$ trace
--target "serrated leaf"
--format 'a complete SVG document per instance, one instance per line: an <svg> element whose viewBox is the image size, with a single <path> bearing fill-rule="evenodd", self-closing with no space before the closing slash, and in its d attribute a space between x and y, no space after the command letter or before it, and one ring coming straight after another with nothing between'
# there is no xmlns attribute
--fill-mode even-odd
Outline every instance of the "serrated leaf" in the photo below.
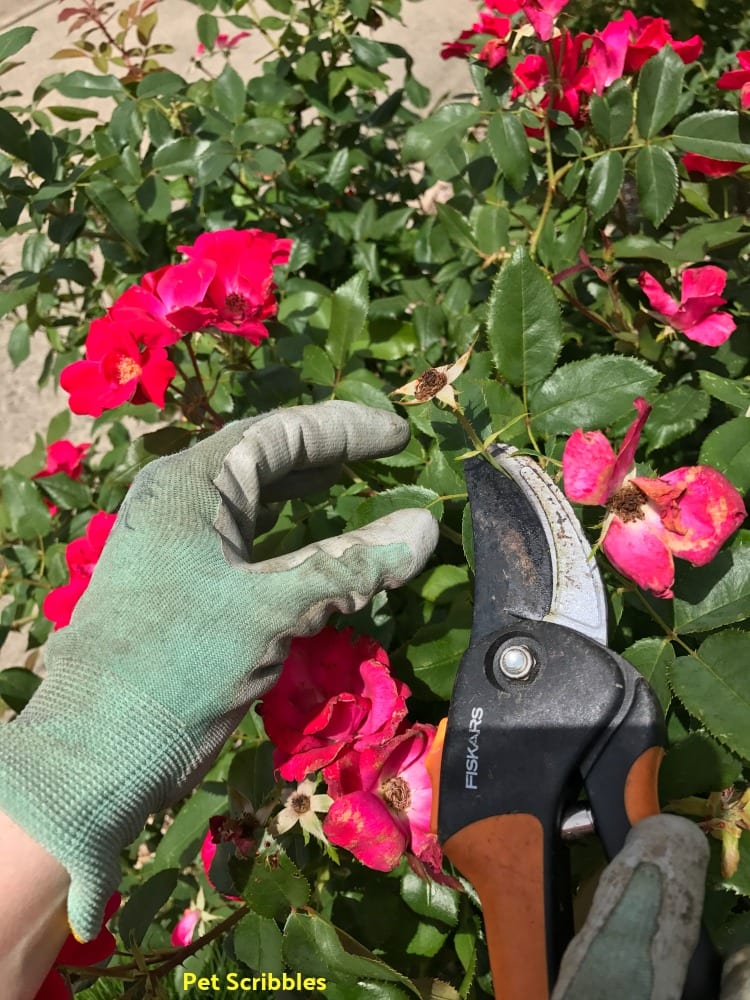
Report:
<svg viewBox="0 0 750 1000"><path fill-rule="evenodd" d="M466 218L449 205L436 204L436 214L454 244L465 249L475 250L475 244L473 232Z"/></svg>
<svg viewBox="0 0 750 1000"><path fill-rule="evenodd" d="M562 332L559 308L551 283L544 273L531 259L525 247L519 245L496 278L488 307L487 332L489 344L497 370L511 384L528 386L542 379L552 370L562 344Z"/></svg>
<svg viewBox="0 0 750 1000"><path fill-rule="evenodd" d="M336 372L330 357L320 346L309 344L304 347L302 366L302 378L312 383L328 387L332 387L336 379Z"/></svg>
<svg viewBox="0 0 750 1000"><path fill-rule="evenodd" d="M710 465L722 472L742 494L750 489L750 418L744 416L735 418L714 429L706 438L700 450L699 459L700 464Z"/></svg>
<svg viewBox="0 0 750 1000"><path fill-rule="evenodd" d="M91 491L82 483L72 479L64 473L57 473L51 476L42 477L36 480L40 488L57 507L66 510L83 510L90 506L92 502Z"/></svg>
<svg viewBox="0 0 750 1000"><path fill-rule="evenodd" d="M673 133L673 141L680 149L712 158L746 163L750 161L750 122L747 115L739 115L736 111L722 110L715 110L691 115L678 124Z"/></svg>
<svg viewBox="0 0 750 1000"><path fill-rule="evenodd" d="M331 315L329 332L326 347L336 368L341 369L350 355L352 344L362 331L366 322L369 303L368 281L366 272L361 271L335 290L331 300Z"/></svg>
<svg viewBox="0 0 750 1000"><path fill-rule="evenodd" d="M646 146L638 152L635 160L636 172L636 184L641 212L654 226L659 226L673 208L679 187L677 168L673 157L665 150L660 147Z"/></svg>
<svg viewBox="0 0 750 1000"><path fill-rule="evenodd" d="M654 399L652 411L648 422L644 430L644 434L650 449L662 448L685 436L693 431L700 421L704 420L709 411L710 401L706 394L687 385L680 385L659 395Z"/></svg>
<svg viewBox="0 0 750 1000"><path fill-rule="evenodd" d="M680 634L704 632L750 618L750 544L744 544L740 541L731 548L723 550L708 565L689 569L679 574L675 587L674 612L674 628Z"/></svg>
<svg viewBox="0 0 750 1000"><path fill-rule="evenodd" d="M488 139L495 159L502 173L510 182L516 191L521 191L527 178L531 163L531 156L526 132L517 117L507 112L501 112L491 116L488 128Z"/></svg>
<svg viewBox="0 0 750 1000"><path fill-rule="evenodd" d="M56 82L55 89L66 97L76 99L95 97L125 97L126 93L121 83L115 76L108 74L90 73L79 69L64 76Z"/></svg>
<svg viewBox="0 0 750 1000"><path fill-rule="evenodd" d="M618 145L624 140L631 128L633 116L633 98L629 83L624 78L615 81L607 90L603 96L591 95L590 114L592 123L596 132L605 143L610 146Z"/></svg>
<svg viewBox="0 0 750 1000"><path fill-rule="evenodd" d="M0 34L0 63L13 55L14 55L28 43L38 28L30 26L16 26Z"/></svg>
<svg viewBox="0 0 750 1000"><path fill-rule="evenodd" d="M27 133L23 125L6 109L0 107L0 149L19 159L28 160L30 153L30 147Z"/></svg>
<svg viewBox="0 0 750 1000"><path fill-rule="evenodd" d="M618 197L624 177L624 162L620 153L613 151L609 151L596 161L589 175L586 196L586 200L595 220L600 219L610 211Z"/></svg>
<svg viewBox="0 0 750 1000"><path fill-rule="evenodd" d="M460 895L457 891L432 880L425 880L410 870L401 879L401 897L410 909L419 915L438 921L452 927L458 924Z"/></svg>
<svg viewBox="0 0 750 1000"><path fill-rule="evenodd" d="M127 946L140 945L157 913L169 899L175 889L179 873L177 867L158 871L133 891L118 917L118 933Z"/></svg>
<svg viewBox="0 0 750 1000"><path fill-rule="evenodd" d="M245 84L235 69L227 62L218 78L213 82L213 94L217 109L231 122L239 122L244 113L246 96Z"/></svg>
<svg viewBox="0 0 750 1000"><path fill-rule="evenodd" d="M427 508L438 520L442 517L443 507L438 494L431 490L420 486L400 486L382 492L361 502L350 519L350 527L359 528L383 516L396 510L415 508Z"/></svg>
<svg viewBox="0 0 750 1000"><path fill-rule="evenodd" d="M446 146L452 139L463 136L467 130L480 120L480 111L474 105L463 103L451 103L443 106L434 113L408 130L404 140L402 155L405 162L411 162L420 160L427 161Z"/></svg>
<svg viewBox="0 0 750 1000"><path fill-rule="evenodd" d="M442 947L447 939L449 932L441 929L432 924L425 921L419 921L413 935L406 945L406 953L429 958L434 957ZM431 992L430 997L438 998L447 994Z"/></svg>
<svg viewBox="0 0 750 1000"><path fill-rule="evenodd" d="M665 639L651 638L644 638L633 644L623 651L622 655L627 660L646 678L666 713L672 696L667 679L667 668L673 664L675 657L674 650L670 642Z"/></svg>
<svg viewBox="0 0 750 1000"><path fill-rule="evenodd" d="M29 540L38 536L46 535L51 525L50 515L36 484L10 470L5 472L2 479L2 500L11 530L22 540Z"/></svg>
<svg viewBox="0 0 750 1000"><path fill-rule="evenodd" d="M470 631L469 627L446 627L445 622L437 625L429 625L418 630L406 649L406 655L413 668L415 675L436 698L448 701L452 691L458 665L463 654L469 646Z"/></svg>
<svg viewBox="0 0 750 1000"><path fill-rule="evenodd" d="M669 681L676 695L694 717L698 719L713 736L726 746L746 759L750 759L750 672L747 668L750 658L750 634L733 631L726 631L705 639L694 656L679 657L668 671Z"/></svg>
<svg viewBox="0 0 750 1000"><path fill-rule="evenodd" d="M218 782L204 782L182 806L157 848L153 862L154 870L160 870L171 867L182 867L193 860L208 830L210 816L224 813L227 808L226 786Z"/></svg>
<svg viewBox="0 0 750 1000"><path fill-rule="evenodd" d="M336 386L335 391L336 398L348 401L360 403L374 408L394 411L395 407L386 394L385 388L373 385L370 381L357 377L357 371L341 379Z"/></svg>
<svg viewBox="0 0 750 1000"><path fill-rule="evenodd" d="M647 61L640 70L637 92L637 107L636 120L638 129L641 135L647 138L657 135L676 113L680 101L685 65L671 46L665 45L658 53Z"/></svg>
<svg viewBox="0 0 750 1000"><path fill-rule="evenodd" d="M534 390L529 404L535 430L548 434L569 434L579 427L585 430L603 427L630 411L634 399L638 396L648 396L662 377L644 361L635 358L611 356L603 357L598 356L565 365L555 370L548 379Z"/></svg>
<svg viewBox="0 0 750 1000"><path fill-rule="evenodd" d="M227 780L227 784L232 791L239 793L252 803L255 809L259 808L274 787L273 747L270 742L264 741L254 746L248 747L233 756Z"/></svg>
<svg viewBox="0 0 750 1000"><path fill-rule="evenodd" d="M741 777L742 767L740 760L732 755L707 733L699 732L691 734L669 749L662 763L659 774L660 800L665 801L721 790L731 785Z"/></svg>
<svg viewBox="0 0 750 1000"><path fill-rule="evenodd" d="M743 414L750 409L750 382L746 380L738 381L720 376L710 371L699 371L700 383L703 390L713 397L724 403L730 408Z"/></svg>
<svg viewBox="0 0 750 1000"><path fill-rule="evenodd" d="M283 938L280 929L274 920L256 913L249 913L240 922L234 930L233 941L234 952L237 958L251 969L278 976L283 971L284 965L282 955Z"/></svg>
<svg viewBox="0 0 750 1000"><path fill-rule="evenodd" d="M243 897L253 911L264 917L274 918L291 907L295 908L305 906L310 896L310 884L302 873L283 850L277 850L272 853L258 853L252 866L243 861L230 862L230 868L236 884L241 891Z"/></svg>

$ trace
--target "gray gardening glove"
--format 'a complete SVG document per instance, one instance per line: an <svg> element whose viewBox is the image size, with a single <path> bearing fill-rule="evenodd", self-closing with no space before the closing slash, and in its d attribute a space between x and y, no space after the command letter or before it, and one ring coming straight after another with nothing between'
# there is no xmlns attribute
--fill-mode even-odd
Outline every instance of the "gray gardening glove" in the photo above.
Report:
<svg viewBox="0 0 750 1000"><path fill-rule="evenodd" d="M333 611L351 612L364 606L378 590L400 586L423 568L437 541L437 523L426 510L400 510L357 531L321 541L288 555L258 563L251 562L252 539L263 502L303 493L343 463L399 452L410 436L406 422L391 413L344 401L279 410L231 425L184 452L152 462L135 479L91 579L67 627L54 634L47 647L48 677L16 721L0 728L0 807L63 864L71 876L68 906L70 924L78 939L91 939L100 928L104 904L119 880L119 852L142 828L147 816L183 795L201 778L252 702L262 696L277 680L291 637L316 633Z"/></svg>

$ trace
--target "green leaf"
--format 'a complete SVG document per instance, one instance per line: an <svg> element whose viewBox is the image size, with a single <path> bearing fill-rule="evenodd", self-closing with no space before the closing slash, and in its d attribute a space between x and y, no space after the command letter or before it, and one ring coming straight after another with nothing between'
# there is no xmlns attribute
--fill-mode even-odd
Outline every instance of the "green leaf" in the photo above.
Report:
<svg viewBox="0 0 750 1000"><path fill-rule="evenodd" d="M488 308L487 334L494 361L500 374L512 384L528 386L542 379L552 370L562 344L562 334L559 308L551 283L544 273L531 259L525 247L519 245L500 271L495 281Z"/></svg>
<svg viewBox="0 0 750 1000"><path fill-rule="evenodd" d="M154 170L166 176L180 177L193 176L202 184L208 184L217 179L226 170L236 157L234 149L227 141L219 140L197 139L193 137L182 137L165 142L154 153L153 164Z"/></svg>
<svg viewBox="0 0 750 1000"><path fill-rule="evenodd" d="M700 450L699 459L700 464L710 465L722 472L740 492L744 493L750 489L750 418L744 416L733 419L716 428L706 437Z"/></svg>
<svg viewBox="0 0 750 1000"><path fill-rule="evenodd" d="M488 128L488 139L495 159L503 175L508 179L515 190L521 191L525 183L531 164L531 156L526 132L517 117L507 112L501 112L491 117Z"/></svg>
<svg viewBox="0 0 750 1000"><path fill-rule="evenodd" d="M671 692L667 679L667 669L674 663L675 657L674 649L667 639L644 638L625 649L622 654L647 680L666 712L671 701Z"/></svg>
<svg viewBox="0 0 750 1000"><path fill-rule="evenodd" d="M410 870L401 878L401 895L405 903L418 915L429 918L454 927L458 924L460 897L457 891L434 881L421 878L414 872Z"/></svg>
<svg viewBox="0 0 750 1000"><path fill-rule="evenodd" d="M196 24L196 31L199 40L209 51L213 49L216 38L220 31L220 25L217 17L209 13L201 13L197 19Z"/></svg>
<svg viewBox="0 0 750 1000"><path fill-rule="evenodd" d="M46 535L51 525L51 518L48 510L35 483L10 470L5 472L2 478L2 499L11 529L23 541Z"/></svg>
<svg viewBox="0 0 750 1000"><path fill-rule="evenodd" d="M20 321L14 325L8 340L7 349L8 355L15 368L30 356L30 326L24 321Z"/></svg>
<svg viewBox="0 0 750 1000"><path fill-rule="evenodd" d="M600 219L610 211L618 197L624 177L624 161L619 152L609 151L596 161L589 175L586 196L586 200L595 220Z"/></svg>
<svg viewBox="0 0 750 1000"><path fill-rule="evenodd" d="M172 96L184 92L187 85L185 80L176 73L168 70L160 70L147 74L138 85L136 93L139 98Z"/></svg>
<svg viewBox="0 0 750 1000"><path fill-rule="evenodd" d="M703 390L713 397L724 403L731 409L743 414L750 409L750 381L738 381L720 376L710 371L699 371L700 383Z"/></svg>
<svg viewBox="0 0 750 1000"><path fill-rule="evenodd" d="M742 776L742 763L705 732L695 732L669 749L662 763L659 774L659 788L661 801L666 801L721 790L733 784Z"/></svg>
<svg viewBox="0 0 750 1000"><path fill-rule="evenodd" d="M685 64L670 45L666 45L643 65L640 71L637 92L637 104L636 123L641 136L650 138L658 134L676 113L679 105L685 69Z"/></svg>
<svg viewBox="0 0 750 1000"><path fill-rule="evenodd" d="M104 215L114 230L118 234L133 247L140 251L146 253L140 241L140 219L131 202L119 188L109 181L97 180L89 183L86 189L88 196L94 204Z"/></svg>
<svg viewBox="0 0 750 1000"><path fill-rule="evenodd" d="M251 969L278 976L283 971L284 965L282 955L283 938L279 928L273 919L249 912L240 922L234 930L233 940L234 952L237 958Z"/></svg>
<svg viewBox="0 0 750 1000"><path fill-rule="evenodd" d="M243 861L230 866L236 883L241 890L242 896L254 912L264 917L273 918L291 907L298 908L306 905L310 895L310 884L299 869L284 851L277 850L272 853L259 853L251 866Z"/></svg>
<svg viewBox="0 0 750 1000"><path fill-rule="evenodd" d="M722 551L706 566L688 569L679 575L675 586L674 613L674 628L680 634L704 632L750 618L750 544L743 544L744 539L740 539L733 547Z"/></svg>
<svg viewBox="0 0 750 1000"><path fill-rule="evenodd" d="M659 226L673 208L678 190L678 174L674 159L668 152L660 147L646 146L638 152L635 162L636 168L636 183L641 212L654 226Z"/></svg>
<svg viewBox="0 0 750 1000"><path fill-rule="evenodd" d="M449 932L441 929L426 921L419 921L415 931L405 948L407 954L416 955L428 958L434 957L441 949L448 937Z"/></svg>
<svg viewBox="0 0 750 1000"><path fill-rule="evenodd" d="M463 215L449 205L436 204L436 213L452 242L458 246L466 249L475 250L474 234L470 225Z"/></svg>
<svg viewBox="0 0 750 1000"><path fill-rule="evenodd" d="M235 141L242 145L263 145L270 146L284 142L289 136L289 128L280 119L269 117L258 117L240 121L241 123L233 133Z"/></svg>
<svg viewBox="0 0 750 1000"><path fill-rule="evenodd" d="M650 418L644 430L644 434L650 449L662 448L687 435L695 429L699 421L706 419L711 402L706 394L687 385L681 385L664 392L655 398Z"/></svg>
<svg viewBox="0 0 750 1000"><path fill-rule="evenodd" d="M337 383L335 390L335 396L340 399L359 403L379 409L393 411L395 407L385 392L385 387L373 385L370 379L362 376L368 376L373 374L363 370L346 376Z"/></svg>
<svg viewBox="0 0 750 1000"><path fill-rule="evenodd" d="M669 670L669 681L676 695L694 717L698 719L715 738L746 759L750 758L750 673L747 666L750 661L750 634L733 631L725 631L705 639L695 655L678 658Z"/></svg>
<svg viewBox="0 0 750 1000"><path fill-rule="evenodd" d="M254 746L248 747L233 755L227 780L227 784L231 790L239 793L252 803L254 808L258 809L275 786L273 764L273 747L270 742L264 741Z"/></svg>
<svg viewBox="0 0 750 1000"><path fill-rule="evenodd" d="M302 366L302 378L307 381L327 387L332 387L336 379L336 371L328 354L320 346L309 344L304 347Z"/></svg>
<svg viewBox="0 0 750 1000"><path fill-rule="evenodd" d="M647 396L658 385L661 375L640 359L614 356L597 356L558 367L532 394L530 407L535 429L546 434L569 434L579 427L585 430L601 428L630 412L633 401L637 396Z"/></svg>
<svg viewBox="0 0 750 1000"><path fill-rule="evenodd" d="M459 662L469 645L470 631L469 627L446 627L445 622L435 625L429 625L419 629L407 647L406 656L412 666L416 678L423 683L430 692L440 700L449 700L452 691Z"/></svg>
<svg viewBox="0 0 750 1000"><path fill-rule="evenodd" d="M213 94L217 109L231 122L239 122L244 113L246 98L246 89L243 80L228 61L213 85Z"/></svg>
<svg viewBox="0 0 750 1000"><path fill-rule="evenodd" d="M632 125L633 115L633 98L629 83L623 79L617 79L607 90L603 96L591 95L590 112L591 120L595 130L602 140L609 146L619 145L626 137Z"/></svg>
<svg viewBox="0 0 750 1000"><path fill-rule="evenodd" d="M431 490L420 486L406 485L386 490L376 495L363 500L356 508L349 522L349 527L358 528L370 523L380 517L397 510L417 508L428 508L438 520L442 517L443 507L438 494Z"/></svg>
<svg viewBox="0 0 750 1000"><path fill-rule="evenodd" d="M224 813L227 809L227 799L226 786L217 782L208 782L204 782L183 805L157 847L153 861L154 869L161 870L171 867L183 867L193 860L208 830L208 824L211 816Z"/></svg>
<svg viewBox="0 0 750 1000"><path fill-rule="evenodd" d="M174 454L187 448L194 436L193 432L184 427L172 425L163 427L158 430L144 434L138 440L146 454L158 456L164 456Z"/></svg>
<svg viewBox="0 0 750 1000"><path fill-rule="evenodd" d="M366 323L369 303L367 272L361 271L335 290L331 300L331 316L329 334L326 347L336 368L341 369L350 355L353 343L362 331Z"/></svg>
<svg viewBox="0 0 750 1000"><path fill-rule="evenodd" d="M0 34L0 63L16 53L28 43L37 29L31 26L16 26Z"/></svg>
<svg viewBox="0 0 750 1000"><path fill-rule="evenodd" d="M673 133L673 141L680 149L712 158L746 163L750 161L750 122L747 115L741 115L736 112L727 110L716 110L691 115L678 124Z"/></svg>
<svg viewBox="0 0 750 1000"><path fill-rule="evenodd" d="M127 97L126 93L121 83L115 76L108 74L90 73L79 69L64 76L56 82L55 89L66 97L74 99L82 99L94 97Z"/></svg>
<svg viewBox="0 0 750 1000"><path fill-rule="evenodd" d="M419 996L418 992L407 978L381 961L318 914L311 912L292 912L284 925L284 958L291 969L338 983L354 983L363 980L378 980L402 984L414 995ZM345 950L344 945L351 942L357 953Z"/></svg>
<svg viewBox="0 0 750 1000"><path fill-rule="evenodd" d="M31 671L22 667L11 667L0 670L0 699L15 712L21 712L40 684L42 679Z"/></svg>
<svg viewBox="0 0 750 1000"><path fill-rule="evenodd" d="M30 153L30 147L27 132L21 123L9 112L5 109L0 107L0 149L19 159L28 160Z"/></svg>
<svg viewBox="0 0 750 1000"><path fill-rule="evenodd" d="M468 129L478 123L481 117L479 109L473 105L465 103L453 103L445 105L429 117L410 128L407 132L403 144L402 155L405 162L411 162L420 160L427 161L446 146L452 139L462 137Z"/></svg>
<svg viewBox="0 0 750 1000"><path fill-rule="evenodd" d="M53 475L40 478L36 481L41 489L55 505L64 510L84 510L92 505L92 498L90 490L82 483L72 479L64 473L58 473Z"/></svg>
<svg viewBox="0 0 750 1000"><path fill-rule="evenodd" d="M177 867L159 871L135 889L119 914L118 923L118 933L127 947L141 944L154 918L163 905L169 900L176 886L179 873Z"/></svg>

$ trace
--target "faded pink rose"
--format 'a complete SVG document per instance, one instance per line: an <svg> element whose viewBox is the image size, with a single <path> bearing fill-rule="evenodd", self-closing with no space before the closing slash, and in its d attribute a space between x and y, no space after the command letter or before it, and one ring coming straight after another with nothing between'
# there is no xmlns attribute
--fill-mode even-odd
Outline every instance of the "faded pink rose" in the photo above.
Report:
<svg viewBox="0 0 750 1000"><path fill-rule="evenodd" d="M639 283L653 309L664 323L673 329L682 332L689 339L708 346L717 346L726 341L737 326L730 313L718 310L727 300L721 296L726 283L727 273L714 264L684 269L681 280L681 294L679 302L667 293L659 282L647 272L640 272Z"/></svg>
<svg viewBox="0 0 750 1000"><path fill-rule="evenodd" d="M323 831L332 843L348 850L364 864L377 871L389 871L395 868L405 853L413 853L430 871L439 872L442 861L441 852L435 835L430 829L432 786L425 764L425 757L435 736L435 726L417 724L383 744L348 753L328 769L328 792L334 800L323 823Z"/></svg>
<svg viewBox="0 0 750 1000"><path fill-rule="evenodd" d="M76 604L85 590L116 519L116 515L98 511L89 522L84 536L69 543L66 549L65 557L69 572L69 583L51 590L43 602L43 614L53 622L55 631L68 624Z"/></svg>
<svg viewBox="0 0 750 1000"><path fill-rule="evenodd" d="M201 919L202 915L201 910L197 908L187 908L173 929L170 938L172 945L176 947L186 947L192 943L195 930Z"/></svg>
<svg viewBox="0 0 750 1000"><path fill-rule="evenodd" d="M629 429L617 455L601 431L586 432L577 429L566 443L563 455L564 490L569 498L577 503L605 505L608 512L603 529L603 550L614 566L624 575L661 598L673 597L674 556L702 566L714 557L728 537L740 526L746 515L741 495L721 473L709 466L683 467L656 478L634 476L633 463L641 432L651 410L643 398L634 401L638 416Z"/></svg>
<svg viewBox="0 0 750 1000"><path fill-rule="evenodd" d="M390 676L388 655L374 639L364 636L355 639L351 628L337 632L333 627L327 627L315 636L293 639L278 682L264 697L260 708L267 734L275 746L274 764L284 779L298 781L322 768L327 779L329 765L349 749L386 740L393 736L406 714L406 699L410 693L408 686Z"/></svg>
<svg viewBox="0 0 750 1000"><path fill-rule="evenodd" d="M256 344L269 335L263 321L276 315L277 305L274 295L273 267L288 262L292 241L261 230L222 230L201 234L193 245L177 248L192 260L214 267L214 273L201 302L195 304L206 310L210 325L223 332L241 336Z"/></svg>

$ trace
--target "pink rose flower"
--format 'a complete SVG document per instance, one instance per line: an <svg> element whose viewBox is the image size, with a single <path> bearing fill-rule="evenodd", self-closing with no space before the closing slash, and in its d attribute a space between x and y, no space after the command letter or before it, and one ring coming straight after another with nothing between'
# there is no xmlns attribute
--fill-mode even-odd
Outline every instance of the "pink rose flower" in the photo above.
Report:
<svg viewBox="0 0 750 1000"><path fill-rule="evenodd" d="M278 682L264 697L260 710L269 739L275 744L274 765L285 780L302 781L305 776L322 768L327 780L329 766L349 749L384 741L392 737L406 714L406 699L410 693L408 686L390 676L387 653L372 639L365 636L354 639L352 629L337 631L330 626L313 637L293 639Z"/></svg>
<svg viewBox="0 0 750 1000"><path fill-rule="evenodd" d="M166 389L176 373L175 365L168 359L166 349L161 346L146 346L139 344L133 335L126 314L119 315L114 308L105 316L92 322L86 341L86 359L72 364L63 369L60 378L61 387L70 394L69 406L73 412L97 417L106 409L116 407L128 401L138 404L150 401L160 408L164 407Z"/></svg>
<svg viewBox="0 0 750 1000"><path fill-rule="evenodd" d="M515 84L511 92L512 98L544 88L544 93L535 103L540 112L546 112L548 108L568 114L577 125L582 125L587 115L588 97L593 91L594 79L585 61L584 47L589 36L582 34L575 35L568 31L564 31L550 41L556 72L555 86L551 86L550 66L546 57L539 55L529 55L516 66L513 72Z"/></svg>
<svg viewBox="0 0 750 1000"><path fill-rule="evenodd" d="M697 34L684 41L677 40L672 37L670 23L665 18L646 16L638 18L630 11L625 11L622 19L628 27L629 35L629 42L624 62L624 71L630 73L638 71L645 62L660 51L666 45L670 45L685 64L691 63L698 59L703 49L703 41Z"/></svg>
<svg viewBox="0 0 750 1000"><path fill-rule="evenodd" d="M671 328L685 334L690 340L710 346L717 346L725 342L737 326L729 312L717 311L727 300L722 297L727 275L723 269L712 265L687 268L683 271L681 281L681 296L679 302L667 293L659 282L647 272L640 272L639 283L658 318Z"/></svg>
<svg viewBox="0 0 750 1000"><path fill-rule="evenodd" d="M750 108L750 50L744 50L736 53L741 68L724 72L717 82L717 87L724 90L740 89L740 104L742 108Z"/></svg>
<svg viewBox="0 0 750 1000"><path fill-rule="evenodd" d="M177 341L186 333L202 329L210 324L211 311L200 306L217 268L213 262L205 260L189 261L167 265L144 275L139 284L130 288L118 298L109 312L128 321L134 337L148 346L167 346Z"/></svg>
<svg viewBox="0 0 750 1000"><path fill-rule="evenodd" d="M348 850L364 864L377 871L392 871L407 851L413 853L430 870L439 872L443 860L436 836L430 830L432 787L424 760L435 734L435 726L417 724L383 744L348 753L329 768L327 777L329 793L334 800L323 823L323 831L332 843Z"/></svg>
<svg viewBox="0 0 750 1000"><path fill-rule="evenodd" d="M43 612L47 618L53 622L55 631L68 624L76 604L85 590L116 519L116 515L98 511L89 522L84 536L73 541L66 548L65 557L70 577L68 583L52 590L46 597L43 604Z"/></svg>
<svg viewBox="0 0 750 1000"><path fill-rule="evenodd" d="M68 440L61 439L46 446L46 459L44 467L31 478L36 479L45 478L59 473L63 473L73 480L79 480L83 471L82 459L90 447L90 442L78 445L74 444ZM58 507L45 498L46 504L52 517L58 512Z"/></svg>
<svg viewBox="0 0 750 1000"><path fill-rule="evenodd" d="M219 33L214 40L214 47L219 50L228 51L235 47L243 38L250 37L250 32L246 31L242 31L232 36L225 33ZM203 43L199 43L196 49L195 55L197 59L208 51Z"/></svg>
<svg viewBox="0 0 750 1000"><path fill-rule="evenodd" d="M696 565L704 565L714 557L728 537L740 526L746 515L742 497L723 475L709 466L683 467L656 478L634 476L633 463L641 432L651 410L644 398L633 401L639 415L629 429L617 454L601 431L586 432L577 429L567 441L563 455L564 492L573 501L584 504L603 504L608 511L602 532L604 552L618 571L661 598L673 597L674 555Z"/></svg>
<svg viewBox="0 0 750 1000"><path fill-rule="evenodd" d="M198 307L206 310L210 325L224 332L244 337L256 344L269 335L263 321L277 314L277 306L274 294L273 267L288 262L292 241L261 230L247 230L223 230L201 234L192 246L182 246L178 248L192 260L213 266L214 274Z"/></svg>
<svg viewBox="0 0 750 1000"><path fill-rule="evenodd" d="M701 173L710 177L722 177L732 175L747 164L737 161L720 160L692 153L687 153L682 156L681 161L688 173Z"/></svg>
<svg viewBox="0 0 750 1000"><path fill-rule="evenodd" d="M569 0L526 0L522 5L524 14L531 24L540 40L548 41L552 36L557 16L566 5Z"/></svg>
<svg viewBox="0 0 750 1000"><path fill-rule="evenodd" d="M197 908L187 908L173 929L170 938L172 945L176 947L185 947L192 943L195 930L201 919L202 915L201 910Z"/></svg>

